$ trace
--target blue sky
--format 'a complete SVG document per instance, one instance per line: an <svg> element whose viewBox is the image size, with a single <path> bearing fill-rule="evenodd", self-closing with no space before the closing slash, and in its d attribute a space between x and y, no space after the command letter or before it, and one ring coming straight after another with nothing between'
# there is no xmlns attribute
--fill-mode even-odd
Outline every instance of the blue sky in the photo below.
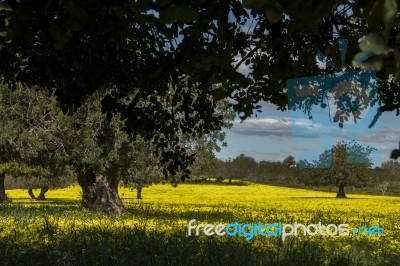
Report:
<svg viewBox="0 0 400 266"><path fill-rule="evenodd" d="M276 106L266 103L260 103L263 112L242 122L238 118L234 122L234 126L229 130L225 130L228 147L222 148L220 152L215 155L224 161L236 157L242 153L246 155L251 156L257 160L280 161L290 155L294 156L296 160L305 159L309 161L316 159L320 153L329 148L337 142L342 140L349 141L354 140L363 145L368 145L377 149L370 157L375 166L379 166L382 162L390 159L390 154L393 149L399 148L400 134L400 129L399 125L400 117L396 117L395 112L383 113L373 128L369 130L368 126L376 112L377 106L369 108L361 115L362 119L357 124L351 123L345 124L343 128L339 127L338 123L332 123L330 118L328 109L314 109L312 114L313 120L308 119L308 116L300 111L293 112L288 110L284 112L276 110ZM322 69L327 68L327 60L316 55L316 64ZM240 65L239 71L245 75L249 74L251 66ZM346 50L346 45L342 44L341 48L345 58ZM340 66L340 61L335 63Z"/></svg>
<svg viewBox="0 0 400 266"><path fill-rule="evenodd" d="M358 124L345 124L343 128L340 128L337 123L331 123L329 119L329 114L320 110L315 110L313 114L313 120L308 119L308 117L300 111L287 111L283 112L276 110L276 106L266 103L262 103L262 113L258 114L258 117L252 117L246 120L242 124L237 118L234 122L234 126L229 130L225 130L228 147L222 149L216 156L221 159L225 160L236 157L242 153L251 156L257 160L280 161L290 155L295 156L296 160L305 159L311 160L316 158L321 152L337 142L343 140L354 140L363 145L370 145L378 150L372 154L372 159L375 165L380 165L381 162L389 159L390 153L394 148L398 148L400 137L399 117L396 117L395 112L391 112L383 113L378 122L372 129L368 129L368 125L371 120L371 116L375 115L374 110L370 110Z"/></svg>

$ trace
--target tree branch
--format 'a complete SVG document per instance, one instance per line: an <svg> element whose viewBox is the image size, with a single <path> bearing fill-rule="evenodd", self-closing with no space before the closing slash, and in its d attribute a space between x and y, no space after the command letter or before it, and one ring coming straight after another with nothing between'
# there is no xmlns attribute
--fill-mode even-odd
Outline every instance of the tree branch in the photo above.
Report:
<svg viewBox="0 0 400 266"><path fill-rule="evenodd" d="M400 103L398 104L387 106L388 105L382 106L380 106L377 111L377 112L374 117L372 121L368 127L368 128L372 128L376 123L379 118L382 114L383 112L392 111L396 110L396 116L399 116L400 112L399 110L400 108Z"/></svg>

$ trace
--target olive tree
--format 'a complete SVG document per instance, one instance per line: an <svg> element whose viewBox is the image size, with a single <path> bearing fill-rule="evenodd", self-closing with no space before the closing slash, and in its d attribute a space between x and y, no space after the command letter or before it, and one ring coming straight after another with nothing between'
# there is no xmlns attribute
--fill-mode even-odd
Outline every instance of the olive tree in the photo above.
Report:
<svg viewBox="0 0 400 266"><path fill-rule="evenodd" d="M22 176L29 178L34 176L45 178L51 175L56 176L62 176L65 170L66 154L64 143L65 139L65 135L62 127L60 127L64 120L64 115L58 107L54 96L50 96L38 87L26 87L19 83L13 91L3 84L0 85L0 187L0 199L5 200L4 183L5 174L9 174L15 177Z"/></svg>
<svg viewBox="0 0 400 266"><path fill-rule="evenodd" d="M160 158L155 155L155 148L151 142L147 142L139 136L133 142L126 141L121 147L124 155L121 159L120 165L123 173L121 177L122 184L127 187L135 188L137 192L137 199L142 199L142 189L151 185L165 180L162 170L164 168L160 164Z"/></svg>

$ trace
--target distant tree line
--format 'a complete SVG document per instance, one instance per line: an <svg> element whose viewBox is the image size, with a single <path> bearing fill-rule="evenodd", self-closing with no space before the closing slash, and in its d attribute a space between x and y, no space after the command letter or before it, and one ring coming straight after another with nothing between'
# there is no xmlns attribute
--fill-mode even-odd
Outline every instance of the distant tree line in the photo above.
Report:
<svg viewBox="0 0 400 266"><path fill-rule="evenodd" d="M272 161L261 161L257 162L253 157L241 154L235 158L227 160L218 160L214 157L213 167L205 168L203 172L198 173L198 177L214 177L218 182L226 179L229 184L234 180L246 180L271 184L312 187L326 187L330 189L337 188L337 197L342 198L346 197L345 187L347 191L354 192L358 191L363 188L367 191L384 195L387 191L393 194L400 193L400 163L392 160L384 161L380 167L372 167L370 156L374 149L368 146L363 146L353 141L349 142L339 142L329 149L320 154L317 160L310 162L303 160L296 161L294 156L288 156L282 161L270 162Z"/></svg>

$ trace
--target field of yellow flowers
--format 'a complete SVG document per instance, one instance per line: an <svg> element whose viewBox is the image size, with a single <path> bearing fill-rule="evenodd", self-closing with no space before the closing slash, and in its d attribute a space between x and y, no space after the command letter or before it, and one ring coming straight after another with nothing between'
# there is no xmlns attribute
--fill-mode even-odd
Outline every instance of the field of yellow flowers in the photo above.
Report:
<svg viewBox="0 0 400 266"><path fill-rule="evenodd" d="M47 201L36 201L29 198L26 190L8 190L7 193L13 202L0 204L0 264L5 265L400 265L400 197L373 196L353 194L348 195L348 199L336 199L334 193L280 187L236 181L232 184L211 182L204 184L181 184L175 188L168 184L152 186L143 190L143 199L139 200L135 199L136 191L121 188L120 193L128 213L118 216L86 211L79 206L80 196L80 188L76 186L50 191L46 194ZM188 221L196 219L195 224L227 224L237 222L243 224L299 223L306 224L349 224L350 228L377 226L384 228L382 236L369 236L353 234L349 236L307 236L301 235L288 237L284 240L279 237L257 235L248 242L245 236L225 236L188 235Z"/></svg>

